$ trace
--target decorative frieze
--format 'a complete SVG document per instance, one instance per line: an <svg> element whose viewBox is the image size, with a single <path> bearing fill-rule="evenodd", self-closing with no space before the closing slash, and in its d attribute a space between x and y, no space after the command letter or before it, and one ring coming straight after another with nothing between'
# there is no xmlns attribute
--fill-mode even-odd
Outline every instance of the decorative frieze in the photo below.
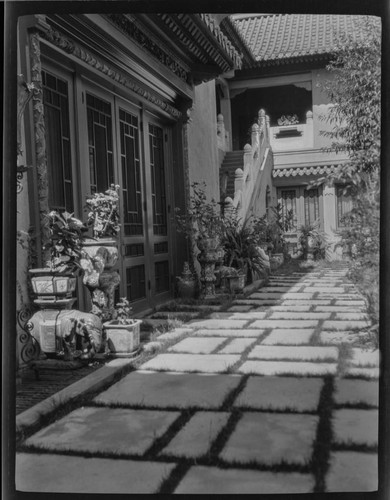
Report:
<svg viewBox="0 0 390 500"><path fill-rule="evenodd" d="M181 114L179 110L172 106L155 94L150 91L146 88L141 86L129 77L118 70L109 65L103 60L84 48L80 46L72 40L58 31L50 28L40 34L43 38L69 54L79 59L90 66L128 89L149 102L155 105L176 119L180 118Z"/></svg>
<svg viewBox="0 0 390 500"><path fill-rule="evenodd" d="M125 35L129 37L144 50L145 50L182 80L190 85L191 81L190 68L181 61L178 60L177 55L175 55L166 48L161 46L161 40L157 40L153 35L132 16L119 14L109 14L105 17L112 21Z"/></svg>
<svg viewBox="0 0 390 500"><path fill-rule="evenodd" d="M272 173L273 177L294 177L298 176L321 175L327 175L331 173L335 172L339 165L319 165L317 166L300 167L280 168L274 168Z"/></svg>

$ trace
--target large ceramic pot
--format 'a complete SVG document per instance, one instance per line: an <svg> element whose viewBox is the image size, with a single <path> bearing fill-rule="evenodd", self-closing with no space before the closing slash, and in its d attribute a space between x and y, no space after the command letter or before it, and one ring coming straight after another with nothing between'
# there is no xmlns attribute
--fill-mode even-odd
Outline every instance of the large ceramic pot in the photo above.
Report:
<svg viewBox="0 0 390 500"><path fill-rule="evenodd" d="M74 272L62 272L54 271L49 268L38 268L29 270L31 277L31 282L33 290L37 297L37 300L44 301L50 301L64 299L71 297L76 288L77 280Z"/></svg>
<svg viewBox="0 0 390 500"><path fill-rule="evenodd" d="M115 238L111 238L100 238L96 239L90 238L85 238L82 243L83 249L93 260L99 257L104 260L104 269L111 269L116 263L118 259L119 254L118 249L118 242Z"/></svg>
<svg viewBox="0 0 390 500"><path fill-rule="evenodd" d="M125 324L121 324L116 320L103 323L103 327L106 333L107 344L111 354L116 357L132 357L139 351L140 343L140 326L142 322L141 320L135 320L131 323Z"/></svg>

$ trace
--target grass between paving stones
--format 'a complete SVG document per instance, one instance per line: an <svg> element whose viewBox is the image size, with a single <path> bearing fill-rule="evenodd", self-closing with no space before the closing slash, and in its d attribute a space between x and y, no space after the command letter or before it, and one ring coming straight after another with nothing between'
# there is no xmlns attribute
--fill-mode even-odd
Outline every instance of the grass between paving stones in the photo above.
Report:
<svg viewBox="0 0 390 500"><path fill-rule="evenodd" d="M256 339L253 336L254 342L247 347L241 354L240 358L237 362L230 366L223 372L221 373L235 373L240 366L245 362L248 360L248 356L255 346L260 345L261 343L268 335L272 330L271 328L266 328L262 334Z"/></svg>

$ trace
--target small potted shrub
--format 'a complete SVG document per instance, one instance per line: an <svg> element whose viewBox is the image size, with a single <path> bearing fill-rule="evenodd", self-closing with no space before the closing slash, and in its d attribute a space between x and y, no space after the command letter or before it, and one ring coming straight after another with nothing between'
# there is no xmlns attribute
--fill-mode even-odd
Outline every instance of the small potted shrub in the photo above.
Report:
<svg viewBox="0 0 390 500"><path fill-rule="evenodd" d="M111 354L117 357L130 357L135 355L139 351L140 343L140 327L142 320L132 319L131 316L132 309L127 298L123 297L115 306L114 319L103 324L103 327L105 331L108 347Z"/></svg>
<svg viewBox="0 0 390 500"><path fill-rule="evenodd" d="M319 221L317 219L313 224L309 224L303 225L299 228L299 242L301 246L304 258L308 260L312 260L320 258L324 256L325 249L326 245L326 236L324 232L320 229Z"/></svg>
<svg viewBox="0 0 390 500"><path fill-rule="evenodd" d="M52 211L46 215L47 223L48 241L44 246L44 250L48 258L46 264L45 268L28 270L32 276L31 280L34 293L37 294L39 300L57 300L60 298L70 298L76 287L76 273L80 267L80 260L84 256L82 244L82 240L83 232L87 230L84 224L71 213L65 211L61 214L57 211Z"/></svg>

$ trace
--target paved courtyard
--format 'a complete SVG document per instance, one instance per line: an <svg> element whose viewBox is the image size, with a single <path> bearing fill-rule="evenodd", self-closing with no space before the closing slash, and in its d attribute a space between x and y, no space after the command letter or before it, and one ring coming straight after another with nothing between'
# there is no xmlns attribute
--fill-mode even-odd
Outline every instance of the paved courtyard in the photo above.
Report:
<svg viewBox="0 0 390 500"><path fill-rule="evenodd" d="M330 267L311 271L271 277L267 286L242 299L237 299L227 312L212 312L207 318L191 320L184 328L161 335L156 342L157 354L82 407L76 409L26 439L17 452L17 489L23 491L79 493L163 493L244 494L372 491L377 489L378 402L379 351L359 346L359 336L369 324L363 299L345 276L346 267Z"/></svg>

